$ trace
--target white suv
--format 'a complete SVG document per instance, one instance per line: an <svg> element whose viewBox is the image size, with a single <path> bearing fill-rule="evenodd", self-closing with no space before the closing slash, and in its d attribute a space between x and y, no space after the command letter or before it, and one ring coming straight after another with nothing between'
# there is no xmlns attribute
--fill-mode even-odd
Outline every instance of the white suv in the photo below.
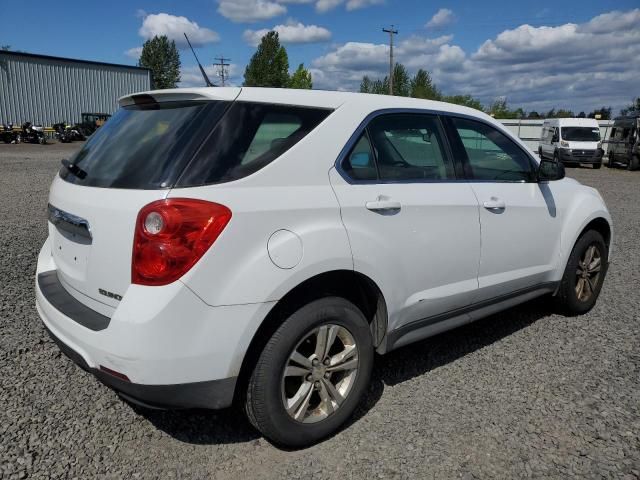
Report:
<svg viewBox="0 0 640 480"><path fill-rule="evenodd" d="M206 88L157 91L122 98L120 110L63 166L51 185L49 201L49 236L40 252L36 277L36 304L45 326L64 352L127 400L149 406L222 408L243 401L250 421L271 441L290 446L308 445L334 432L352 413L368 386L375 352L381 354L548 293L568 312L581 315L593 307L606 275L612 236L611 217L598 191L565 177L561 163L538 160L521 142L490 117L478 111L449 104L396 97L333 92L248 88Z"/></svg>

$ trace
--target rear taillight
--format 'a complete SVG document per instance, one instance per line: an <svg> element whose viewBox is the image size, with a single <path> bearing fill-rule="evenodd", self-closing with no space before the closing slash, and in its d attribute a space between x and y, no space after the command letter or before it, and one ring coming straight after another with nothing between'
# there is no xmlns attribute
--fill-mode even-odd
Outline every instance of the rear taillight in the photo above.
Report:
<svg viewBox="0 0 640 480"><path fill-rule="evenodd" d="M166 285L180 278L196 263L215 241L231 219L231 211L223 205L195 199L168 199L154 202L142 208L137 217L134 240L132 263L132 283L144 285Z"/></svg>

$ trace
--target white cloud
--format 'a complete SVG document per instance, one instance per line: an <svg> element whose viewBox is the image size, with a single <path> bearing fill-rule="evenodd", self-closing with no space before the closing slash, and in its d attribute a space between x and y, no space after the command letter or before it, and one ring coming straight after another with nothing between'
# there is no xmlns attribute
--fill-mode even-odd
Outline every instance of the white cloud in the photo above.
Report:
<svg viewBox="0 0 640 480"><path fill-rule="evenodd" d="M360 9L375 5L379 5L385 2L383 0L348 0L346 4L346 9L349 11Z"/></svg>
<svg viewBox="0 0 640 480"><path fill-rule="evenodd" d="M285 14L287 10L285 6L274 1L264 0L218 0L218 12L223 16L235 22L254 22L268 19Z"/></svg>
<svg viewBox="0 0 640 480"><path fill-rule="evenodd" d="M321 13L324 13L337 7L345 3L346 10L351 11L375 5L383 4L386 0L345 0L323 0L316 0L316 10Z"/></svg>
<svg viewBox="0 0 640 480"><path fill-rule="evenodd" d="M139 59L142 52L142 47L140 46L141 47L137 47L131 48L129 49L124 52L125 55L136 60L138 60Z"/></svg>
<svg viewBox="0 0 640 480"><path fill-rule="evenodd" d="M284 43L294 44L299 43L315 43L327 41L331 38L331 32L325 28L314 25L305 25L299 22L291 22L284 25L277 25L270 30L275 30L279 35L280 41ZM268 33L270 29L263 29L259 30L246 30L243 35L245 42L252 46L257 46L260 42L261 38Z"/></svg>
<svg viewBox="0 0 640 480"><path fill-rule="evenodd" d="M523 25L504 31L483 43L475 51L467 52L454 43L451 35L434 38L414 36L399 42L394 52L397 61L402 62L412 74L420 67L429 70L438 86L446 94L471 94L487 104L499 95L505 95L510 105L539 110L562 107L580 111L611 104L615 111L629 102L637 94L640 71L640 8L624 12L611 12L600 15L583 24L566 24L552 27ZM388 73L388 45L382 44L349 42L336 46L328 53L314 60L311 65L315 88L357 90L363 75L379 78Z"/></svg>
<svg viewBox="0 0 640 480"><path fill-rule="evenodd" d="M139 30L139 35L145 39L149 39L157 35L166 35L170 40L174 40L179 48L183 48L187 46L184 33L188 35L190 40L194 47L218 41L220 36L214 31L204 27L200 27L196 22L182 16L176 16L165 13L160 13L156 14L149 14L144 17L142 25Z"/></svg>
<svg viewBox="0 0 640 480"><path fill-rule="evenodd" d="M253 23L270 19L287 14L287 4L315 4L316 11L323 13L333 9L341 5L345 5L346 10L350 11L384 3L386 0L217 0L218 4L218 13L236 23Z"/></svg>
<svg viewBox="0 0 640 480"><path fill-rule="evenodd" d="M426 24L426 28L435 29L440 29L453 23L456 19L456 18L452 10L445 8L440 8Z"/></svg>

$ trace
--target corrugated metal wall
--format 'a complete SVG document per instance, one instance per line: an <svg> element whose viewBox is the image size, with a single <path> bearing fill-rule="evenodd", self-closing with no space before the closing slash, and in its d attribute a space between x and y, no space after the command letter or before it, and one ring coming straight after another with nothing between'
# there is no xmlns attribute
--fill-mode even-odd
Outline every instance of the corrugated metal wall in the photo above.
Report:
<svg viewBox="0 0 640 480"><path fill-rule="evenodd" d="M124 95L150 89L150 75L148 70L108 65L75 62L71 60L45 58L34 56L7 54L0 51L0 123L14 122L15 126L27 121L48 126L61 121L76 122L81 121L81 113L113 113L117 108L117 99Z"/></svg>

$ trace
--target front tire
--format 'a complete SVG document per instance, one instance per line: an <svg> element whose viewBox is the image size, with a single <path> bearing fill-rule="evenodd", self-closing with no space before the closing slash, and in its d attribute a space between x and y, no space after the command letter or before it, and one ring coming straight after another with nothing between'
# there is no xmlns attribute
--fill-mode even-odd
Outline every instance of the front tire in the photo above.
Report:
<svg viewBox="0 0 640 480"><path fill-rule="evenodd" d="M286 319L273 335L264 348L249 380L246 394L245 409L250 422L267 438L277 444L297 448L313 444L335 432L351 415L360 401L370 381L374 355L371 335L368 323L361 311L352 303L340 297L326 297L312 302L302 307Z"/></svg>
<svg viewBox="0 0 640 480"><path fill-rule="evenodd" d="M600 169L602 165L602 163L596 163L592 164L593 169Z"/></svg>
<svg viewBox="0 0 640 480"><path fill-rule="evenodd" d="M559 306L564 312L570 315L582 315L591 310L595 304L600 293L608 267L608 249L602 235L594 230L588 230L577 241L569 257L556 299Z"/></svg>
<svg viewBox="0 0 640 480"><path fill-rule="evenodd" d="M628 166L628 170L633 171L639 170L637 169L640 168L640 157L636 156L637 155L632 155L629 161Z"/></svg>

